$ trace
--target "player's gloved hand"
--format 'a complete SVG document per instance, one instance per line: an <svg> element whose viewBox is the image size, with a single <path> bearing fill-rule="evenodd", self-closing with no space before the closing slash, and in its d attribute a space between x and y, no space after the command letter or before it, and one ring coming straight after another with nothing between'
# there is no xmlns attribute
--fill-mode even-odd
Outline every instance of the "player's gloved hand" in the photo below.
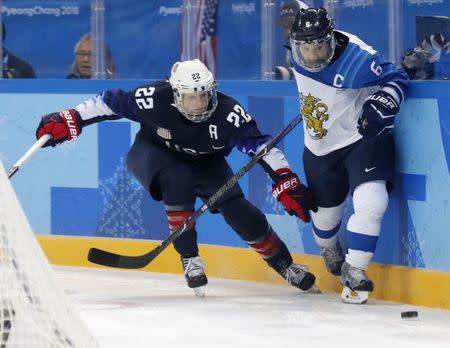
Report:
<svg viewBox="0 0 450 348"><path fill-rule="evenodd" d="M284 168L277 171L279 177L277 181L273 186L273 191L272 191L274 198L282 204L289 215L295 215L303 221L308 223L310 220L310 215L309 210L317 211L317 209L313 207L310 190L300 182L298 176L289 169Z"/></svg>
<svg viewBox="0 0 450 348"><path fill-rule="evenodd" d="M362 113L358 121L358 132L365 138L371 138L375 136L388 134L394 127L395 114L399 111L399 104L390 94L382 90L379 90L367 98L363 105Z"/></svg>
<svg viewBox="0 0 450 348"><path fill-rule="evenodd" d="M420 46L423 49L429 52L433 56L430 58L430 62L435 62L440 60L442 52L449 53L450 51L450 42L446 39L444 35L440 33L434 33L428 37L423 40Z"/></svg>
<svg viewBox="0 0 450 348"><path fill-rule="evenodd" d="M43 147L54 146L67 140L72 140L78 137L82 129L80 125L81 121L81 118L78 112L74 109L68 109L63 111L44 115L41 120L36 131L36 138L38 139L47 133L52 135L52 138Z"/></svg>
<svg viewBox="0 0 450 348"><path fill-rule="evenodd" d="M402 68L408 75L411 80L424 80L433 79L434 75L434 62L430 61L433 59L433 55L429 52L419 47L418 47L405 53L402 62Z"/></svg>

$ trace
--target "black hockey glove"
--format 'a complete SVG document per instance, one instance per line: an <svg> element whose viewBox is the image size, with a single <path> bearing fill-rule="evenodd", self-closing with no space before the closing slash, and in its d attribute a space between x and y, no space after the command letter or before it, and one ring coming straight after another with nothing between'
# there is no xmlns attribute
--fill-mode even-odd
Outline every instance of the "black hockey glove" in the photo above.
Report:
<svg viewBox="0 0 450 348"><path fill-rule="evenodd" d="M378 135L384 135L390 133L394 127L395 114L399 111L399 105L395 99L388 93L382 90L379 90L367 98L363 105L362 113L358 121L358 132L365 138L371 138Z"/></svg>

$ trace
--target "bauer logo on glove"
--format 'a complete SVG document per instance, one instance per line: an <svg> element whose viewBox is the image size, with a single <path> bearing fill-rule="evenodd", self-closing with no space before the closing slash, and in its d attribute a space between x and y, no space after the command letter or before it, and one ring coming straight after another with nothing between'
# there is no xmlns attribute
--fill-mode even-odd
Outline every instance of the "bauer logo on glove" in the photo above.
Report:
<svg viewBox="0 0 450 348"><path fill-rule="evenodd" d="M273 190L273 194L274 198L278 200L278 196L287 190L298 187L299 183L298 177L295 177L295 176L279 183L281 184L276 186L275 187Z"/></svg>
<svg viewBox="0 0 450 348"><path fill-rule="evenodd" d="M68 109L63 111L44 115L41 120L36 131L37 140L45 134L52 134L52 139L47 142L44 146L54 146L67 140L71 140L76 139L81 132L81 118L78 112L74 109Z"/></svg>
<svg viewBox="0 0 450 348"><path fill-rule="evenodd" d="M358 132L365 138L371 138L375 136L386 134L392 131L394 124L395 115L399 110L399 104L390 94L382 90L380 90L367 98L363 105L362 113L358 121Z"/></svg>
<svg viewBox="0 0 450 348"><path fill-rule="evenodd" d="M295 215L305 222L310 222L310 216L309 211L312 206L309 189L301 183L297 175L288 169L285 168L277 171L279 177L273 186L273 190L272 193L275 199L282 204L289 215Z"/></svg>

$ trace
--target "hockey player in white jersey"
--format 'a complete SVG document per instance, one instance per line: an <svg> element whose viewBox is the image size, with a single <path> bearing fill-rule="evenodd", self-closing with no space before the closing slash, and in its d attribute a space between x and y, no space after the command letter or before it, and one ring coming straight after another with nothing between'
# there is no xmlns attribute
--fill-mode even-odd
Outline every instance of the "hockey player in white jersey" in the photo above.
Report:
<svg viewBox="0 0 450 348"><path fill-rule="evenodd" d="M312 192L319 211L311 213L314 236L329 272L339 277L344 288L341 297L346 303L365 303L375 286L365 273L374 254L382 220L388 204L388 192L392 191L394 171L394 140L392 132L395 116L406 94L408 79L406 73L385 59L371 47L352 34L335 30L333 22L324 8L300 9L294 22L290 38L293 66L301 103L300 108L304 119L305 149L303 158L308 185ZM346 237L348 249L345 257L337 237L344 209L345 200L349 191L352 195L354 210L346 226Z"/></svg>

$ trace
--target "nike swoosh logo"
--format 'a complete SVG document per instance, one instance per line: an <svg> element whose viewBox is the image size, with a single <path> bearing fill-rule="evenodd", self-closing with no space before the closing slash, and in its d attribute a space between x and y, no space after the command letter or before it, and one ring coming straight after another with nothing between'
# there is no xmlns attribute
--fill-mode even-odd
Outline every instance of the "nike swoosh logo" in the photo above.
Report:
<svg viewBox="0 0 450 348"><path fill-rule="evenodd" d="M217 150L225 148L225 146L221 146L217 147L213 145L212 144L212 148L215 150Z"/></svg>
<svg viewBox="0 0 450 348"><path fill-rule="evenodd" d="M365 168L365 171L366 173L371 171L375 169L377 167L372 167L370 168Z"/></svg>

